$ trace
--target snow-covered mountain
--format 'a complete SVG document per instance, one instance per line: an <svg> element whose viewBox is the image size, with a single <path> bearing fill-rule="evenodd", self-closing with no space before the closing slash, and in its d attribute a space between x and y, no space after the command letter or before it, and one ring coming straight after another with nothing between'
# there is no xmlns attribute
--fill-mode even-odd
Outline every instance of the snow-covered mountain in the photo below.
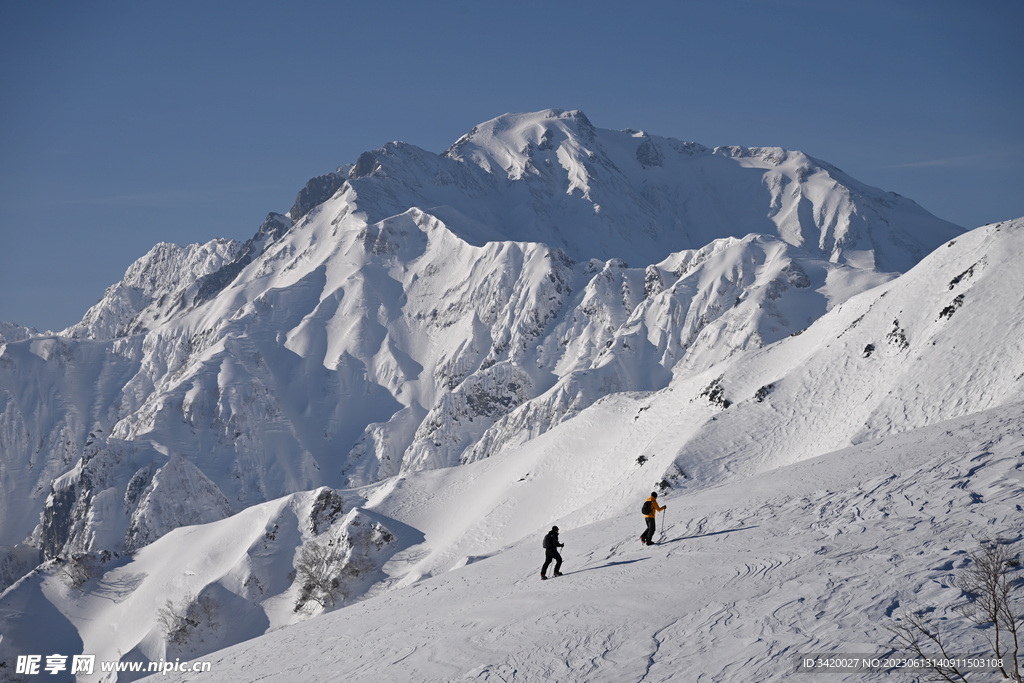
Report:
<svg viewBox="0 0 1024 683"><path fill-rule="evenodd" d="M0 609L16 637L8 646L24 651L35 637L59 653L76 647L105 661L211 660L219 680L294 680L409 678L419 680L531 680L545 675L574 680L691 680L703 674L717 681L751 670L758 680L782 680L792 675L798 653L887 653L891 637L885 627L907 609L939 610L963 655L982 652L984 637L952 609L961 596L952 579L982 537L1021 543L1021 501L1024 494L1024 351L1022 347L1024 275L1013 265L1024 244L1024 219L975 230L942 247L905 275L839 305L801 333L760 349L738 353L701 374L675 377L662 391L612 393L545 434L514 450L462 466L409 472L362 489L294 494L216 522L172 531L130 557L96 558L92 574L76 589L63 560L41 566L4 595ZM300 583L283 579L307 548L337 539L346 550L337 573L345 608L303 624ZM652 486L662 490L669 524L660 547L648 550L634 541L641 526L636 507ZM567 575L556 583L538 583L539 539L553 522L563 528ZM169 641L160 616L173 606L183 613L189 600L217 606L178 642ZM62 629L48 629L35 608L43 600L60 608ZM885 680L892 673L874 672L836 680ZM216 654L211 652L265 631L267 635Z"/></svg>
<svg viewBox="0 0 1024 683"><path fill-rule="evenodd" d="M203 245L194 244L183 247L168 243L160 243L129 267L122 281L108 288L100 302L90 309L79 323L63 331L60 336L76 338L105 340L125 337L154 328L178 312L201 294L203 280L239 261L245 250L244 245L232 240L215 240Z"/></svg>
<svg viewBox="0 0 1024 683"><path fill-rule="evenodd" d="M39 332L33 328L29 328L13 323L0 321L0 343L20 341L39 334Z"/></svg>
<svg viewBox="0 0 1024 683"><path fill-rule="evenodd" d="M1024 233L1020 220L966 233L899 196L860 184L826 163L778 148L708 148L639 132L598 130L578 111L501 116L474 129L441 156L396 142L306 184L287 215L271 214L250 241L155 247L78 324L59 334L7 337L0 348L0 543L9 549L0 574L5 628L0 653L8 657L52 623L52 646L135 660L198 656L343 604L394 591L488 556L513 552L551 522L604 535L655 480L670 493L726 486L858 444L870 459L879 457L874 441L1021 402L1020 318L1006 294L1024 291L1013 262ZM342 547L336 605L318 602L294 576L303 558ZM168 637L166 603L220 604L221 616L178 640ZM23 606L44 604L49 618L28 618ZM19 580L33 565L33 548L48 562ZM111 606L104 586L125 586Z"/></svg>

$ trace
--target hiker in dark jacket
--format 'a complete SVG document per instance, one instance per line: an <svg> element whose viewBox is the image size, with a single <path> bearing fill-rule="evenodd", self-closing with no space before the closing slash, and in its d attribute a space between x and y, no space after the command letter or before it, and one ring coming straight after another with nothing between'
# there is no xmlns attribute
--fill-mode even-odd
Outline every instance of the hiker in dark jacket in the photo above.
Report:
<svg viewBox="0 0 1024 683"><path fill-rule="evenodd" d="M559 543L558 534L559 530L557 526L553 526L549 532L544 536L543 545L546 553L546 557L541 572L541 580L547 580L546 572L548 567L552 560L555 560L553 576L561 576L560 568L562 563L562 558L558 551L558 547L564 547L564 544Z"/></svg>
<svg viewBox="0 0 1024 683"><path fill-rule="evenodd" d="M646 501L650 503L649 512L644 514L647 528L640 538L641 542L646 545L653 545L653 539L656 528L656 515L658 511L666 510L667 506L659 506L657 499L657 493L652 492L650 497Z"/></svg>

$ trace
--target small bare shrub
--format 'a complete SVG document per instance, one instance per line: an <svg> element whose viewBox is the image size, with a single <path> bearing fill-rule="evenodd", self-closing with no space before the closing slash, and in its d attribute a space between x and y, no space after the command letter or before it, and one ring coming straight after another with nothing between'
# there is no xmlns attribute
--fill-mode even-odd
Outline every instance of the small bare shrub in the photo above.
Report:
<svg viewBox="0 0 1024 683"><path fill-rule="evenodd" d="M184 645L190 641L194 631L202 625L207 624L211 627L216 627L217 603L210 595L202 596L197 599L194 594L188 594L179 606L175 605L172 600L168 599L164 607L159 609L157 615L165 636L169 642L179 645Z"/></svg>
<svg viewBox="0 0 1024 683"><path fill-rule="evenodd" d="M66 585L81 592L87 582L102 572L101 563L96 557L88 553L75 553L69 556L57 558L60 574Z"/></svg>
<svg viewBox="0 0 1024 683"><path fill-rule="evenodd" d="M339 577L344 568L349 545L343 537L336 536L329 539L324 545L313 540L305 545L295 566L296 580L300 586L300 594L294 610L299 611L311 602L316 602L324 608L329 608L337 604L339 596L344 600Z"/></svg>
<svg viewBox="0 0 1024 683"><path fill-rule="evenodd" d="M955 611L984 632L989 644L991 657L1002 661L999 671L1003 679L1023 683L1020 662L1021 637L1024 633L1024 615L1014 603L1015 592L1022 583L1010 575L1020 568L1020 564L1006 543L988 540L981 542L980 548L967 556L970 563L957 574L956 586L962 590L965 601L953 607ZM901 622L889 627L899 647L916 658L933 659L937 652L943 659L950 659L948 633L941 633L935 623L923 611L903 615ZM931 669L931 681L966 682L965 672L953 666L934 665Z"/></svg>

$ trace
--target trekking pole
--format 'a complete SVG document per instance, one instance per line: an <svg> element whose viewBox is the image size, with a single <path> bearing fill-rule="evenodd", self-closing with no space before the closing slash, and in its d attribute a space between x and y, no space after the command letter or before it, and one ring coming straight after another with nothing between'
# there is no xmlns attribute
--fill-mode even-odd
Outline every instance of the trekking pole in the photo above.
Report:
<svg viewBox="0 0 1024 683"><path fill-rule="evenodd" d="M661 534L659 542L664 542L666 534L665 519L665 510L662 510L661 513L662 520L661 529Z"/></svg>

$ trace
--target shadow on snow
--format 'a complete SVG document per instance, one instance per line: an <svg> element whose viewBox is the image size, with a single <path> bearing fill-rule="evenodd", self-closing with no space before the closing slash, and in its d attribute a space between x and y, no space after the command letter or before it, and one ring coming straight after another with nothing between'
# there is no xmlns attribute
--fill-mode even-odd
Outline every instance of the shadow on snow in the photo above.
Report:
<svg viewBox="0 0 1024 683"><path fill-rule="evenodd" d="M740 531L758 528L755 524L754 526L749 526L726 530L711 532L689 536L681 536L670 540L662 541L658 544L672 543L683 540L707 537Z"/></svg>

